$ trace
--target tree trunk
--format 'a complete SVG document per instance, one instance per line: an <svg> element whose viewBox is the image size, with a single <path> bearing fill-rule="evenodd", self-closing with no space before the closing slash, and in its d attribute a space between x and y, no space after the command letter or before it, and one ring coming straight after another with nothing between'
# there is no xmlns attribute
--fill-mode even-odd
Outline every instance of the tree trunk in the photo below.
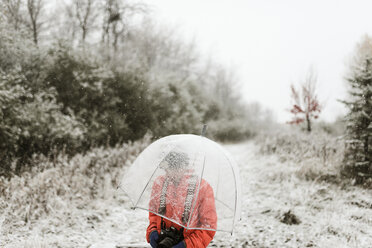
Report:
<svg viewBox="0 0 372 248"><path fill-rule="evenodd" d="M82 28L82 44L84 45L86 37L87 31L87 29L84 25Z"/></svg>
<svg viewBox="0 0 372 248"><path fill-rule="evenodd" d="M364 146L364 151L365 161L367 161L372 162L370 161L369 160L369 141L368 136L365 137Z"/></svg>
<svg viewBox="0 0 372 248"><path fill-rule="evenodd" d="M36 23L33 23L33 39L35 44L38 45L38 35L37 30Z"/></svg>
<svg viewBox="0 0 372 248"><path fill-rule="evenodd" d="M307 113L306 117L307 125L307 131L310 132L311 132L311 121L309 116Z"/></svg>

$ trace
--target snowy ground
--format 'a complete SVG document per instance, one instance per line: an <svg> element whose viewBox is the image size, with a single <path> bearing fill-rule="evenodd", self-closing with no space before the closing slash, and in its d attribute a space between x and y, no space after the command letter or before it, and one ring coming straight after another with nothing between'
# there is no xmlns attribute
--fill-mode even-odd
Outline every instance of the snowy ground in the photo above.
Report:
<svg viewBox="0 0 372 248"><path fill-rule="evenodd" d="M224 146L230 151L239 164L242 182L242 220L238 223L234 234L222 233L217 233L209 247L366 247L372 247L372 191L353 187L342 189L335 185L319 182L302 181L293 175L298 168L293 164L288 163L284 164L279 162L276 156L263 156L256 153L256 147L253 142ZM20 225L14 232L0 236L0 247L5 244L5 247L105 247L137 247L129 244L143 244L145 248L145 232L147 225L147 212L140 210L130 211L128 201L124 195L118 191L115 198L110 197L106 200L99 200L84 204L80 204L77 209L66 209L56 212L48 218L25 226ZM298 221L300 224L290 224Z"/></svg>

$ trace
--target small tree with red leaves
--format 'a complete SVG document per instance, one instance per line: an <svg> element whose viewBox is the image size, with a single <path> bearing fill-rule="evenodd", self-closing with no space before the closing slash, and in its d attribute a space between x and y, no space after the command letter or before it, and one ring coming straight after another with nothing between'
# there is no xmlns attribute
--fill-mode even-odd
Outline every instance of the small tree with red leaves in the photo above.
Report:
<svg viewBox="0 0 372 248"><path fill-rule="evenodd" d="M301 84L301 88L298 90L291 84L291 96L293 104L291 109L289 110L294 116L292 120L287 123L292 124L298 124L302 123L306 121L307 127L307 131L311 133L312 127L311 129L312 123L312 119L317 119L321 111L321 106L317 97L316 92L315 94L316 86L317 76L310 70L306 79L304 83Z"/></svg>

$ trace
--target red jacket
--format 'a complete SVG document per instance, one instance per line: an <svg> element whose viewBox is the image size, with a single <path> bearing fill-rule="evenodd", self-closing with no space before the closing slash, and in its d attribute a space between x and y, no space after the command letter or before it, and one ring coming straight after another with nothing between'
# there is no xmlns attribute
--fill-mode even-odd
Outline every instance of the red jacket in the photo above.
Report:
<svg viewBox="0 0 372 248"><path fill-rule="evenodd" d="M213 229L217 229L217 218L213 190L211 186L204 180L202 180L197 201L188 226L191 228L196 227ZM184 212L185 202L187 194L188 180L187 176L181 180L177 186L171 182L168 184L166 197L166 211L165 216L176 219L182 224L181 217ZM149 237L152 231L158 231L160 234L161 226L161 217L151 212L159 213L158 212L160 201L160 197L165 177L159 177L154 183L152 190L152 194L149 206L150 213L149 214L149 225L147 229L146 238L148 242L150 242ZM183 233L185 242L187 248L198 248L207 247L215 235L215 231L194 229L184 229ZM164 218L163 219L167 228L173 226L179 230L182 227ZM194 193L196 196L197 192L197 188ZM191 205L194 206L194 201ZM179 190L181 188L184 190Z"/></svg>

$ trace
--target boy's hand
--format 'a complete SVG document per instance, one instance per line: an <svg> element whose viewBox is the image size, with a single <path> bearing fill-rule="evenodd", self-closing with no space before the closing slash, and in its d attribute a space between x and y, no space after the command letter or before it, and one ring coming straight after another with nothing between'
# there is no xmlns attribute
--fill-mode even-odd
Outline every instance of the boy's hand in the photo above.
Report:
<svg viewBox="0 0 372 248"><path fill-rule="evenodd" d="M152 248L157 248L158 244L157 242L159 238L159 235L157 231L153 231L152 233L151 231L150 238L150 244Z"/></svg>

